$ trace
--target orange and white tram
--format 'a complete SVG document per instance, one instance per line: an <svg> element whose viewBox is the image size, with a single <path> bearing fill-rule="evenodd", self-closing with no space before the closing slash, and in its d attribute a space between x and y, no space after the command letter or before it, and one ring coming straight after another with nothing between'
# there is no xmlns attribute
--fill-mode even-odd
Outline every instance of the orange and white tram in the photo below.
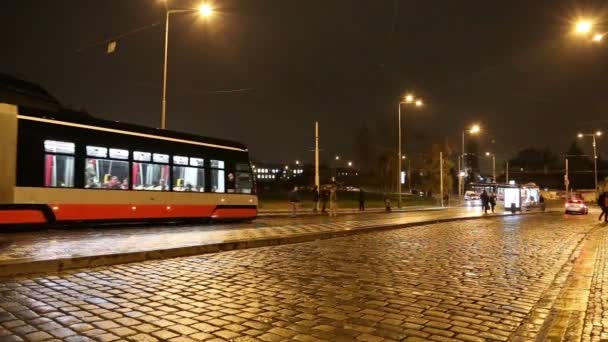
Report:
<svg viewBox="0 0 608 342"><path fill-rule="evenodd" d="M240 143L98 119L86 114L67 110L49 111L0 103L0 225L122 221L171 221L201 219L254 219L257 214L257 199L254 189L254 183L247 147Z"/></svg>

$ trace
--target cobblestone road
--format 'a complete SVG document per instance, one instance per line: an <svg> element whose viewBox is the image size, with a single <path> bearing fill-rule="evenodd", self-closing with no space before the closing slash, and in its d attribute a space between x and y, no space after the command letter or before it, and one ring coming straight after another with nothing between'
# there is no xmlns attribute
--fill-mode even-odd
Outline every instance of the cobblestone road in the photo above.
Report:
<svg viewBox="0 0 608 342"><path fill-rule="evenodd" d="M49 276L6 279L0 287L0 340L131 341L275 341L284 340L307 341L390 341L394 340L477 341L487 340L506 341L529 319L529 315L587 233L598 225L589 218L549 214L465 221L403 229L307 243L235 251L201 256L131 264L70 272Z"/></svg>

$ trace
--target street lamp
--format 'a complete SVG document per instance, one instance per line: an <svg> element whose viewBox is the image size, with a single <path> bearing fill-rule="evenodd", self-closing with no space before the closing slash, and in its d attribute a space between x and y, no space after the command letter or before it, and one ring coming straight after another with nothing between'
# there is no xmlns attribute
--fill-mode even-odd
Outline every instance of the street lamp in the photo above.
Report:
<svg viewBox="0 0 608 342"><path fill-rule="evenodd" d="M422 107L424 102L420 99L416 99L413 94L406 94L402 101L399 101L398 106L398 160L397 186L398 190L398 208L402 208L402 187L401 180L402 166L400 161L402 158L402 141L401 108L402 104L412 104L418 107Z"/></svg>
<svg viewBox="0 0 608 342"><path fill-rule="evenodd" d="M164 57L163 80L162 102L161 119L161 129L166 129L166 106L167 78L168 56L169 27L169 19L171 14L185 13L189 13L198 12L201 16L205 18L210 17L213 13L213 9L210 5L206 4L202 4L196 9L179 9L171 10L167 9L166 14L165 37Z"/></svg>
<svg viewBox="0 0 608 342"><path fill-rule="evenodd" d="M474 124L467 130L462 130L462 153L459 159L459 168L460 172L459 183L459 197L462 197L463 178L466 173L464 170L466 170L465 159L465 136L467 131L471 134L477 134L481 132L481 126L478 124Z"/></svg>
<svg viewBox="0 0 608 342"><path fill-rule="evenodd" d="M299 159L298 161L297 159L295 162L296 165L299 165L300 163Z"/></svg>
<svg viewBox="0 0 608 342"><path fill-rule="evenodd" d="M352 161L348 161L348 166L351 167L352 167L353 163Z"/></svg>
<svg viewBox="0 0 608 342"><path fill-rule="evenodd" d="M492 173L492 177L493 183L497 183L496 180L496 171L495 154L488 152L486 152L485 156L490 157L491 155L492 159L492 169L493 169Z"/></svg>
<svg viewBox="0 0 608 342"><path fill-rule="evenodd" d="M592 137L592 142L594 157L594 177L595 193L597 198L598 179L597 174L597 154L596 141L596 137L601 137L603 133L600 131L596 131L595 133L591 133L585 134L581 133L577 134L578 138L582 138L586 136L588 136Z"/></svg>

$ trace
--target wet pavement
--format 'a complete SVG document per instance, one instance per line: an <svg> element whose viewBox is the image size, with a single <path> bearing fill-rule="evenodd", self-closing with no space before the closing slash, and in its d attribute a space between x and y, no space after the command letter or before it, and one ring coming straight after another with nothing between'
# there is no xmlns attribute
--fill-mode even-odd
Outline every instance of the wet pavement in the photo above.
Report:
<svg viewBox="0 0 608 342"><path fill-rule="evenodd" d="M608 228L585 216L568 217L554 213L550 214L452 222L379 232L305 243L241 250L198 256L71 271L48 276L35 276L6 279L0 286L0 335L2 340L129 341L396 341L400 340L485 341L531 340L551 336L558 340L599 340L605 331L603 306L606 301L606 243ZM562 334L566 331L558 322L565 312L580 312L582 307L585 314L567 315L577 318L579 336Z"/></svg>
<svg viewBox="0 0 608 342"><path fill-rule="evenodd" d="M106 227L71 229L60 229L5 233L0 234L0 266L10 264L35 260L49 260L164 250L239 241L246 241L311 234L322 232L353 230L380 226L404 224L456 217L469 217L480 216L479 208L455 208L453 209L399 213L351 214L330 218L326 216L316 216L260 218L251 223L229 224L218 224L179 226L174 225L129 227Z"/></svg>

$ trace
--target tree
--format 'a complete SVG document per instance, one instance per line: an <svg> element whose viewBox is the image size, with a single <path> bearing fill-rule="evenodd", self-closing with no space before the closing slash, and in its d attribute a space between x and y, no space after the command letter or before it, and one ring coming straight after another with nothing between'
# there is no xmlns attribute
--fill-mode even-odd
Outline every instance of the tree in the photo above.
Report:
<svg viewBox="0 0 608 342"><path fill-rule="evenodd" d="M453 183L454 179L452 174L452 170L454 166L451 160L452 149L447 145L433 144L429 152L422 159L422 166L418 169L417 176L417 185L427 193L431 193L437 195L440 193L441 186L440 183L441 176L440 167L440 152L443 152L443 186L444 194L450 193L453 187Z"/></svg>
<svg viewBox="0 0 608 342"><path fill-rule="evenodd" d="M376 144L375 137L373 133L365 122L363 122L358 129L355 136L355 148L357 160L361 173L366 176L373 172L374 168L373 166L375 159L375 148Z"/></svg>
<svg viewBox="0 0 608 342"><path fill-rule="evenodd" d="M542 171L547 174L549 170L557 167L557 157L547 148L541 150L533 148L525 148L517 153L516 157L509 160L510 166L517 168L522 168L527 171Z"/></svg>

